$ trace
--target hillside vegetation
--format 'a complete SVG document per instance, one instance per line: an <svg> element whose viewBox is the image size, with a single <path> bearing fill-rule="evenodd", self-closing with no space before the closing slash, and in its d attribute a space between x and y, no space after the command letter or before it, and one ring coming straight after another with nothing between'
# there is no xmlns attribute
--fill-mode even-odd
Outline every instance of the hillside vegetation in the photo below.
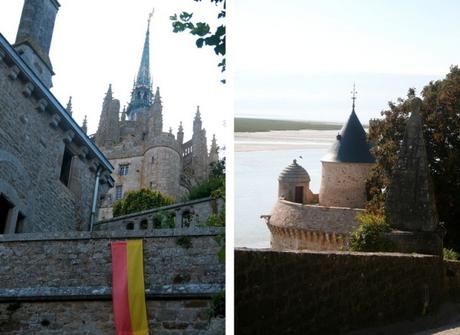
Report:
<svg viewBox="0 0 460 335"><path fill-rule="evenodd" d="M235 132L264 132L274 130L301 130L305 129L318 130L340 130L343 125L336 123L321 122L309 121L301 121L281 120L267 119L245 118L234 118L235 126Z"/></svg>

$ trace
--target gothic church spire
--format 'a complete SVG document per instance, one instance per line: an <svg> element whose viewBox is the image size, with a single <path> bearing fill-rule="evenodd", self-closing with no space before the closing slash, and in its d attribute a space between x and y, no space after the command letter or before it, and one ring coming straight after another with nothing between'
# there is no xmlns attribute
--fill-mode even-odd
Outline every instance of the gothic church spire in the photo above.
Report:
<svg viewBox="0 0 460 335"><path fill-rule="evenodd" d="M135 86L145 86L150 88L152 84L151 82L150 69L149 50L150 22L153 15L153 10L149 16L147 30L143 50L140 67L139 68L138 74L136 79Z"/></svg>
<svg viewBox="0 0 460 335"><path fill-rule="evenodd" d="M128 105L126 113L130 120L136 120L139 113L146 112L151 105L153 100L152 83L150 72L149 47L150 31L150 22L153 15L153 11L149 15L146 34L144 44L140 66L131 94L131 100Z"/></svg>

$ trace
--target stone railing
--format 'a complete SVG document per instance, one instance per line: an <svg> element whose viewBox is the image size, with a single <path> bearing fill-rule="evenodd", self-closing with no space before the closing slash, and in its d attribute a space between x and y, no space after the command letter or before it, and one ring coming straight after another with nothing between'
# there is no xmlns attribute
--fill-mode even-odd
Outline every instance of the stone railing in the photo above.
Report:
<svg viewBox="0 0 460 335"><path fill-rule="evenodd" d="M184 229L188 230L204 224L211 215L220 213L224 207L224 203L223 199L205 198L201 199L175 204L154 209L100 221L95 224L95 230L112 231L123 231L132 230L137 231L142 230L165 229Z"/></svg>

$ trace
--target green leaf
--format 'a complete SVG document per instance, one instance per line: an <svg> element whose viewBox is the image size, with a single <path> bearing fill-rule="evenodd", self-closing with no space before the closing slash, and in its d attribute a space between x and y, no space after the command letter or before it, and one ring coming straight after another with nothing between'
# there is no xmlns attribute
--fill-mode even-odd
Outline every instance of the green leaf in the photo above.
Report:
<svg viewBox="0 0 460 335"><path fill-rule="evenodd" d="M200 38L196 40L196 44L198 48L202 48L203 45L205 40L202 38Z"/></svg>

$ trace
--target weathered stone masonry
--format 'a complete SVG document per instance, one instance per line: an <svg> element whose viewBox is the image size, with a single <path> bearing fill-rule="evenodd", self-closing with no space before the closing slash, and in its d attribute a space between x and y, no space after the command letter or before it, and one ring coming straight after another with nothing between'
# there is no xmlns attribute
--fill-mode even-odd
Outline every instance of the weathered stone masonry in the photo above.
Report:
<svg viewBox="0 0 460 335"><path fill-rule="evenodd" d="M299 251L283 252L279 251L255 249L237 249L235 253L235 333L240 335L275 334L339 334L355 329L387 324L398 321L411 319L435 311L442 302L451 301L458 302L460 298L460 262L443 262L441 258L435 256L399 254L371 253L354 253Z"/></svg>
<svg viewBox="0 0 460 335"><path fill-rule="evenodd" d="M23 232L39 232L87 229L90 217L91 205L97 167L102 166L106 173L101 180L107 186L110 181L110 164L70 117L65 115L65 110L29 68L4 38L0 34L0 194L13 204L18 216L18 225L7 227L6 233ZM69 183L66 187L60 180L60 173L65 147L73 154ZM102 193L107 189L101 188Z"/></svg>
<svg viewBox="0 0 460 335"><path fill-rule="evenodd" d="M177 230L163 229L152 232L95 232L40 234L25 234L0 237L0 281L2 285L0 292L0 329L6 334L51 334L55 333L78 334L109 334L114 332L111 307L111 264L110 241L140 238L144 239L144 267L148 314L151 331L156 334L196 334L209 327L207 312L211 297L224 287L224 265L218 261L217 254L219 247L214 238L221 228L197 228L188 230ZM190 248L182 243L184 239L190 240Z"/></svg>

